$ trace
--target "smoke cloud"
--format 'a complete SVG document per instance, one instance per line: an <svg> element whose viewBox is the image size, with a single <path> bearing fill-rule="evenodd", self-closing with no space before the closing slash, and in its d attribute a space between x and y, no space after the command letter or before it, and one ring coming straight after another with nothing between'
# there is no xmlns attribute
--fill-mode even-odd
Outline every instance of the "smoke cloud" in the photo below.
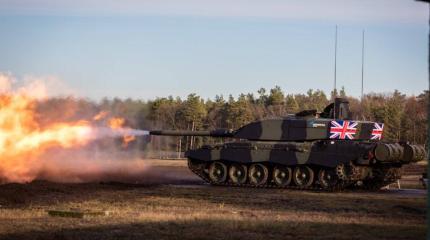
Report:
<svg viewBox="0 0 430 240"><path fill-rule="evenodd" d="M106 125L109 121L101 121L105 118L109 118L107 113L100 114L96 117L65 122L49 119L50 115L37 112L35 108L36 101L40 99L47 99L50 93L55 93L59 84L46 84L52 82L52 78L45 79L38 77L26 78L18 80L9 73L0 73L0 183L15 182L27 182L37 179L64 182L111 181L128 181L141 180L147 168L138 151L124 150L123 147L140 136L149 135L148 131L133 129L122 125L125 121L115 121L121 123L114 128ZM59 115L75 110L64 107L57 110ZM118 145L118 139L123 139L125 143ZM54 90L49 86L55 86Z"/></svg>

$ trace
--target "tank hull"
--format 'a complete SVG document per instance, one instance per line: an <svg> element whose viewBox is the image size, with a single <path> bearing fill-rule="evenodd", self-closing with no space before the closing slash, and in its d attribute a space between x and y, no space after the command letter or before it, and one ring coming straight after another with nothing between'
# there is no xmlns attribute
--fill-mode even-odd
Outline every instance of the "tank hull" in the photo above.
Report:
<svg viewBox="0 0 430 240"><path fill-rule="evenodd" d="M207 182L216 185L225 185L312 189L339 190L349 187L372 189L377 189L401 179L400 169L402 165L418 159L425 151L422 146L381 143L374 142L336 141L321 140L312 142L259 142L251 141L233 142L217 145L208 145L198 149L186 151L190 170ZM241 174L239 180L237 174Z"/></svg>

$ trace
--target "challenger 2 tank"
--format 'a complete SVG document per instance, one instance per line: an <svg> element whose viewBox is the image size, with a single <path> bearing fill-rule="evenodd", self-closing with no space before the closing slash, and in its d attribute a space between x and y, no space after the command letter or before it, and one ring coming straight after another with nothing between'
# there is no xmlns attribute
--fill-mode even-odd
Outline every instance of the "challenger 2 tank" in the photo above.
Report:
<svg viewBox="0 0 430 240"><path fill-rule="evenodd" d="M223 144L207 145L197 149L190 149L185 154L188 159L188 165L191 171L210 184L218 185L310 189L340 190L346 187L357 187L369 189L378 189L400 179L402 165L422 160L426 157L426 151L423 146L399 142L395 143L382 142L384 124L375 122L354 120L350 119L349 103L346 99L336 98L334 102L329 105L320 114L315 110L307 110L283 118L262 120L247 124L236 130L219 129L211 131L192 131L158 130L150 131L150 135L185 136L205 136L226 138L232 141Z"/></svg>

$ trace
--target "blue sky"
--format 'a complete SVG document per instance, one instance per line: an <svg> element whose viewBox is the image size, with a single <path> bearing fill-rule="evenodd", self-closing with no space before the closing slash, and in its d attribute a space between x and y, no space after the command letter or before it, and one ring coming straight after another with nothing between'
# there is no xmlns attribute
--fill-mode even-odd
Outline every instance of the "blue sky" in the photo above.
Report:
<svg viewBox="0 0 430 240"><path fill-rule="evenodd" d="M365 28L365 92L389 92L396 89L408 94L418 94L428 87L427 59L428 7L423 3L405 0L367 0L361 1L343 0L321 1L239 0L233 1L186 0L182 1L165 0L151 1L78 0L72 1L37 0L0 0L0 72L8 72L20 79L30 76L58 78L79 96L97 99L104 97L127 97L149 99L170 95L183 97L192 92L211 99L217 94L236 96L240 93L255 92L261 87L269 88L279 85L287 93L304 93L310 88L330 91L333 85L334 29L338 24L338 54L337 75L338 87L344 86L349 94L359 97L361 85L361 33ZM64 94L66 89L54 89L50 95Z"/></svg>

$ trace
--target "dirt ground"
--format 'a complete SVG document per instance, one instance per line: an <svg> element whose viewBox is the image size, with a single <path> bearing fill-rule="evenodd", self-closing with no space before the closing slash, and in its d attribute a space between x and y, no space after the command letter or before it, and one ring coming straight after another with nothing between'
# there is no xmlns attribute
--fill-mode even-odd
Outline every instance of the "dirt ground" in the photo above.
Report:
<svg viewBox="0 0 430 240"><path fill-rule="evenodd" d="M138 178L127 179L127 183L114 182L62 184L43 181L36 181L26 184L10 184L0 185L0 239L335 239L425 239L426 227L426 191L421 189L397 190L392 188L375 192L344 192L336 193L272 189L237 188L215 187L204 184L187 169L185 161L151 160L147 160L148 170ZM53 216L51 210L56 210L59 216ZM79 212L84 215L72 215Z"/></svg>

